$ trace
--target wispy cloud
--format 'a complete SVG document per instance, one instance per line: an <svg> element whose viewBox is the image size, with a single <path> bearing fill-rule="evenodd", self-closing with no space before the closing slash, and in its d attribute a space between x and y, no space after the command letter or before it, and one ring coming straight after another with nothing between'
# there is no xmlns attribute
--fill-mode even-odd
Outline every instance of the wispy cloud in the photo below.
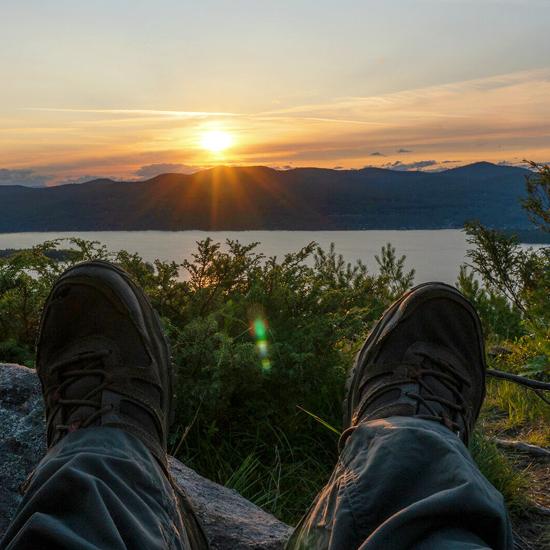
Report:
<svg viewBox="0 0 550 550"><path fill-rule="evenodd" d="M393 170L402 171L421 170L425 168L437 166L439 163L435 160L423 160L419 161L404 163L400 161L395 161L382 166Z"/></svg>
<svg viewBox="0 0 550 550"><path fill-rule="evenodd" d="M0 169L0 186L19 185L30 187L44 187L52 178L52 176L38 173L31 169Z"/></svg>
<svg viewBox="0 0 550 550"><path fill-rule="evenodd" d="M240 116L236 113L209 111L186 111L172 110L150 109L113 109L67 108L31 107L27 107L22 110L30 111L34 111L58 113L80 113L84 114L117 115L126 115L131 116L135 115L150 116L155 117L160 115L169 117L178 118L226 117Z"/></svg>
<svg viewBox="0 0 550 550"><path fill-rule="evenodd" d="M461 158L464 163L480 160L500 161L513 158L543 160L550 156L550 69L539 69L375 96L337 98L331 101L299 105L267 111L240 113L234 112L149 109L118 109L33 108L24 110L21 121L13 120L7 129L0 129L0 163L21 169L31 166L40 174L52 174L61 179L92 173L108 173L120 177L147 177L158 170L185 171L190 167L220 164L309 165L355 167L363 166L368 160L379 165L400 162L401 169L417 169L414 162L404 162L400 155L414 153L416 157L437 163L419 168L436 168L450 158ZM200 133L220 128L234 135L234 146L223 156L211 155L200 147Z"/></svg>

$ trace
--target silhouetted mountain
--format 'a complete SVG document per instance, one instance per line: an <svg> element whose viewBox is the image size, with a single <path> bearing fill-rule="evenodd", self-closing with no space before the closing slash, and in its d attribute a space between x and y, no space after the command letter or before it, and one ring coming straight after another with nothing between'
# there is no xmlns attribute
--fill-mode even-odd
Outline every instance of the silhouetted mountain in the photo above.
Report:
<svg viewBox="0 0 550 550"><path fill-rule="evenodd" d="M116 181L108 178L100 178L96 179L87 181L75 182L75 184L80 183L80 184L93 185L99 185L112 184L117 183Z"/></svg>
<svg viewBox="0 0 550 550"><path fill-rule="evenodd" d="M529 223L519 204L520 197L524 196L526 169L482 163L434 173L397 171L374 168L358 170L334 170L307 168L279 171L263 167L219 167L192 174L164 174L143 182L116 182L104 180L46 188L0 186L0 232L63 230L172 230L195 229L214 230L275 229L335 229L458 228L468 219L477 219L493 228L528 229Z"/></svg>

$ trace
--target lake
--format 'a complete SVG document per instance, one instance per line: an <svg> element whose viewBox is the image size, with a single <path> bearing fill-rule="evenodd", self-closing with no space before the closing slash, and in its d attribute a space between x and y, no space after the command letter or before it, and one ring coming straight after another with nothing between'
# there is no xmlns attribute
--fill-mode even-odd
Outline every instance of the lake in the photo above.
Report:
<svg viewBox="0 0 550 550"><path fill-rule="evenodd" d="M377 265L374 257L383 245L389 242L396 247L397 255L407 255L406 268L416 268L415 283L436 280L453 284L456 280L460 265L464 262L467 246L464 233L459 230L366 230L362 231L246 231L224 232L185 231L175 232L151 231L134 231L27 233L0 234L0 249L29 247L50 239L74 237L100 241L113 251L123 249L138 253L146 260L151 261L155 259L181 261L185 258L189 258L196 247L196 242L209 236L215 241L238 240L244 244L259 241L259 250L268 256L283 256L286 252L296 251L313 240L326 249L334 242L338 253L342 254L345 260L353 262L360 258L372 272L377 270Z"/></svg>

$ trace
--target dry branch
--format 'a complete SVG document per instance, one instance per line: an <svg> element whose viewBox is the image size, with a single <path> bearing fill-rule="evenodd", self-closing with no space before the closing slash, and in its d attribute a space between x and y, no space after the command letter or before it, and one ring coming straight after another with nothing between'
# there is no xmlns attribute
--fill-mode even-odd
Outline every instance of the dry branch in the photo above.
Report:
<svg viewBox="0 0 550 550"><path fill-rule="evenodd" d="M498 378L510 381L522 385L531 389L537 390L550 391L550 383L534 380L521 376L505 372L492 369L487 369L486 372L489 375Z"/></svg>
<svg viewBox="0 0 550 550"><path fill-rule="evenodd" d="M532 503L532 508L538 513L542 515L550 517L550 508L541 505L537 503Z"/></svg>
<svg viewBox="0 0 550 550"><path fill-rule="evenodd" d="M506 440L498 438L493 439L497 445L505 448L509 448L530 454L534 456L547 458L550 459L550 450L546 448L514 440Z"/></svg>

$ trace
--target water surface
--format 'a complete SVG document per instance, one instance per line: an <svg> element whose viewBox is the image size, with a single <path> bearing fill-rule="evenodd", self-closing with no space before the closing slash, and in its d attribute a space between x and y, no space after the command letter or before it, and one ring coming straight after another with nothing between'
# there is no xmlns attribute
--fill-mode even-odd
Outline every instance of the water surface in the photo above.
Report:
<svg viewBox="0 0 550 550"><path fill-rule="evenodd" d="M389 242L395 245L398 255L407 255L406 268L416 268L415 283L431 280L437 280L453 284L456 280L460 265L465 261L467 246L464 232L457 230L365 230L359 231L225 231L218 232L190 231L167 232L159 231L134 231L23 233L0 234L0 249L29 247L50 239L74 237L100 241L113 251L123 249L138 253L146 260L151 261L155 259L180 261L189 257L196 248L196 242L209 236L216 241L223 242L227 239L239 240L243 244L259 241L258 249L266 255L282 257L286 253L298 250L313 240L326 249L335 242L336 251L342 254L345 260L353 262L360 258L372 272L378 270L374 256L379 253L382 246Z"/></svg>

